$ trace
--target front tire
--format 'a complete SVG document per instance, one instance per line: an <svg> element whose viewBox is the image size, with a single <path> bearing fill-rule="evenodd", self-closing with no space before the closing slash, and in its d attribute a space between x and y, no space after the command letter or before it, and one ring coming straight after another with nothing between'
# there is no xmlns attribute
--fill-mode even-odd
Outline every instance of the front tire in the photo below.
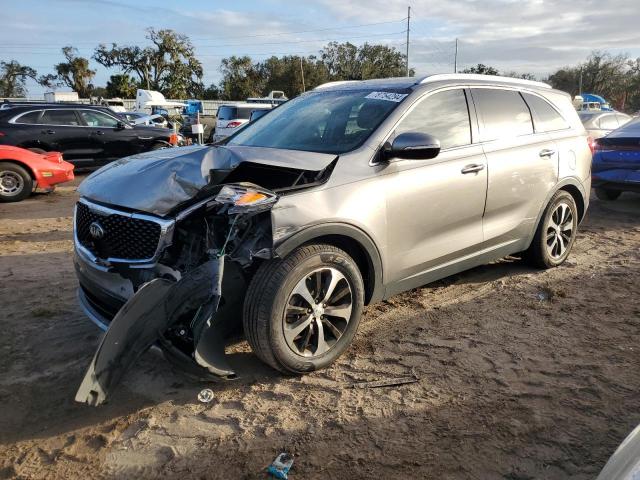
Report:
<svg viewBox="0 0 640 480"><path fill-rule="evenodd" d="M285 258L269 261L260 266L249 287L245 301L243 316L244 331L251 348L260 359L277 370L289 374L300 374L324 368L334 362L347 348L355 335L361 317L364 301L364 286L361 274L354 260L344 251L331 245L319 244L309 244L298 248Z"/></svg>
<svg viewBox="0 0 640 480"><path fill-rule="evenodd" d="M604 188L596 188L595 191L597 198L604 201L613 201L620 197L621 191L612 190Z"/></svg>
<svg viewBox="0 0 640 480"><path fill-rule="evenodd" d="M0 162L0 202L8 203L9 202L17 202L26 198L32 193L33 187L33 180L28 171L19 165L7 162Z"/></svg>
<svg viewBox="0 0 640 480"><path fill-rule="evenodd" d="M567 191L559 190L550 200L541 218L532 242L529 248L524 252L524 259L533 266L546 269L558 266L566 260L574 244L577 232L578 216L575 200Z"/></svg>

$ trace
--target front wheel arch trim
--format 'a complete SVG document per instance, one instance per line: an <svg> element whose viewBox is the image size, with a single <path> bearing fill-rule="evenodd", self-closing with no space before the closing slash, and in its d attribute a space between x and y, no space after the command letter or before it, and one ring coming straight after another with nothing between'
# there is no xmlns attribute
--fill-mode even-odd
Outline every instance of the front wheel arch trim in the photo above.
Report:
<svg viewBox="0 0 640 480"><path fill-rule="evenodd" d="M328 243L344 249L344 241L357 247L364 255L368 272L363 271L359 264L365 283L366 294L365 304L376 303L384 298L382 263L379 251L372 239L360 229L352 225L339 223L329 223L310 226L289 237L277 245L274 249L276 255L281 258L286 256L299 246L310 243ZM364 278L367 273L369 278Z"/></svg>

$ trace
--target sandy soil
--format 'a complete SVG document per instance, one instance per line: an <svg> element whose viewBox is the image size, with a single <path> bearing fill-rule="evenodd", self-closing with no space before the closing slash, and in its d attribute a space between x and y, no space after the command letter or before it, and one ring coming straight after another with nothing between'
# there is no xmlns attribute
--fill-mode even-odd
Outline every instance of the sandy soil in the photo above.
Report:
<svg viewBox="0 0 640 480"><path fill-rule="evenodd" d="M244 342L233 347L232 360L242 378L234 382L210 385L216 397L209 405L196 401L202 387L173 372L159 354L149 351L126 377L110 404L97 409L77 404L72 399L101 334L81 313L75 301L76 282L71 261L72 207L76 197L72 186L16 204L0 205L0 478L264 478L264 469L281 450L295 454L293 479L369 478L528 479L594 478L618 443L640 420L640 283L637 278L640 261L640 196L626 194L612 204L594 201L572 256L565 266L545 272L531 270L515 260L504 260L398 296L368 309L353 347L332 368L300 378L286 378L259 363ZM348 388L352 382L408 375L413 371L421 378L417 383L385 388L356 390Z"/></svg>

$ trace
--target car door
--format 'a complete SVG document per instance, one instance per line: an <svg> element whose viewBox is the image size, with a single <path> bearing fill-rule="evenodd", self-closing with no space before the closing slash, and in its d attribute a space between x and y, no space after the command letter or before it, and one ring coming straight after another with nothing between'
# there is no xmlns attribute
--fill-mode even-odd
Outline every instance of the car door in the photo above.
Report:
<svg viewBox="0 0 640 480"><path fill-rule="evenodd" d="M39 134L41 141L46 144L53 150L62 152L65 159L71 161L75 164L82 164L92 162L95 152L93 148L86 128L81 125L81 122L74 109L70 108L57 108L55 109L45 109L39 121L40 125Z"/></svg>
<svg viewBox="0 0 640 480"><path fill-rule="evenodd" d="M539 212L550 191L558 180L558 155L555 141L546 132L534 132L531 112L518 90L503 88L477 88L471 89L474 103L478 113L480 137L488 166L488 188L483 223L483 232L485 241L489 247L504 247L521 242L528 238L534 227Z"/></svg>
<svg viewBox="0 0 640 480"><path fill-rule="evenodd" d="M400 282L398 290L422 284L432 280L429 275L448 263L453 263L477 250L482 242L482 215L484 210L487 182L487 173L485 157L480 145L472 143L472 117L467 100L467 92L462 88L452 88L431 93L417 102L397 124L395 134L412 131L427 133L437 138L441 144L441 152L436 158L428 160L393 159L384 172L390 174L386 176L384 186L387 202L388 244L391 265L390 282Z"/></svg>
<svg viewBox="0 0 640 480"><path fill-rule="evenodd" d="M91 139L100 151L98 157L100 162L104 163L136 153L134 141L137 137L133 128L111 115L95 110L84 109L79 111L81 117L84 123L89 127Z"/></svg>

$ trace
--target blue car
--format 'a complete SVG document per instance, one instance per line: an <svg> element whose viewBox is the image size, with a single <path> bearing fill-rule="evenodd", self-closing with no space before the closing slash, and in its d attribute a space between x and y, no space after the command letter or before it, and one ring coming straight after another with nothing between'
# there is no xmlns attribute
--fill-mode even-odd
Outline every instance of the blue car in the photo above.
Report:
<svg viewBox="0 0 640 480"><path fill-rule="evenodd" d="M592 187L595 188L597 197L602 200L616 200L622 192L627 191L640 192L640 118L636 118L608 135L595 141L592 168Z"/></svg>

